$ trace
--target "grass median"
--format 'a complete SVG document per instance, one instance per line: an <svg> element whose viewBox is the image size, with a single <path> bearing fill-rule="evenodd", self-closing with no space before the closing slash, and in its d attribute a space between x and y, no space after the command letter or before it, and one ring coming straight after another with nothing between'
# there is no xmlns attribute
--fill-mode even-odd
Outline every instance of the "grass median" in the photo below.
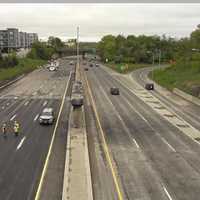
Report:
<svg viewBox="0 0 200 200"><path fill-rule="evenodd" d="M195 61L191 62L180 62L169 67L162 69L160 69L154 70L153 75L153 80L159 84L170 90L173 90L174 88L178 88L194 96L199 96L200 92L200 62L198 61ZM152 77L152 72L150 75L151 79Z"/></svg>
<svg viewBox="0 0 200 200"><path fill-rule="evenodd" d="M29 73L30 72L36 69L38 66L43 65L48 61L36 59L25 58L21 58L23 59L19 59L19 62L15 67L5 68L0 69L0 79L1 83L3 81L11 80L23 74Z"/></svg>
<svg viewBox="0 0 200 200"><path fill-rule="evenodd" d="M112 69L120 73L125 74L137 69L146 67L151 66L153 65L149 64L142 64L126 63L121 63L117 64L110 62L111 63L106 63L106 67L107 66Z"/></svg>

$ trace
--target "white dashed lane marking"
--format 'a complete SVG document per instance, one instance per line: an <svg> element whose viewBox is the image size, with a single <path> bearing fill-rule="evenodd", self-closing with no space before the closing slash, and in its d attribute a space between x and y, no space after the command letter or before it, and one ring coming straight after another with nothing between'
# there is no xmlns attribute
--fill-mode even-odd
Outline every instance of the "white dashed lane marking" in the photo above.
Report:
<svg viewBox="0 0 200 200"><path fill-rule="evenodd" d="M25 136L24 136L18 145L16 150L19 150L23 144L26 138Z"/></svg>
<svg viewBox="0 0 200 200"><path fill-rule="evenodd" d="M38 115L40 114L37 114L34 119L35 122L38 118L40 116Z"/></svg>
<svg viewBox="0 0 200 200"><path fill-rule="evenodd" d="M29 103L29 101L26 101L24 104L26 107Z"/></svg>
<svg viewBox="0 0 200 200"><path fill-rule="evenodd" d="M140 147L136 140L134 138L133 141L138 149L139 147L140 149Z"/></svg>
<svg viewBox="0 0 200 200"><path fill-rule="evenodd" d="M47 105L47 101L46 100L43 104L43 106Z"/></svg>
<svg viewBox="0 0 200 200"><path fill-rule="evenodd" d="M15 119L17 115L16 114L14 115L10 118L10 122L11 121Z"/></svg>
<svg viewBox="0 0 200 200"><path fill-rule="evenodd" d="M169 200L172 200L172 198L166 188L163 186L163 188Z"/></svg>

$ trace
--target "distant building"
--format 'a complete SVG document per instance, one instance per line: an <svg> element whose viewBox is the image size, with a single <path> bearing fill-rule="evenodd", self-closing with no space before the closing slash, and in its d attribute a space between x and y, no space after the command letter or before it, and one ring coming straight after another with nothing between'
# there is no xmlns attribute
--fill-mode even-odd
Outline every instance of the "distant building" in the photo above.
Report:
<svg viewBox="0 0 200 200"><path fill-rule="evenodd" d="M8 32L5 30L0 30L0 50L2 50L6 47L8 46Z"/></svg>
<svg viewBox="0 0 200 200"><path fill-rule="evenodd" d="M8 27L7 32L8 45L7 47L11 49L15 49L20 48L19 39L19 33L18 29L14 28L9 28Z"/></svg>
<svg viewBox="0 0 200 200"><path fill-rule="evenodd" d="M35 33L28 33L29 41L29 47L30 45L31 47L34 42L38 41L38 35Z"/></svg>
<svg viewBox="0 0 200 200"><path fill-rule="evenodd" d="M25 48L26 40L26 34L27 33L23 32L18 33L20 34L20 46L21 48Z"/></svg>
<svg viewBox="0 0 200 200"><path fill-rule="evenodd" d="M8 51L12 49L17 50L15 49L26 48L30 48L35 41L38 41L38 35L35 33L34 33L18 32L20 31L16 28L9 28L5 30L0 30L0 48L1 52L3 50Z"/></svg>

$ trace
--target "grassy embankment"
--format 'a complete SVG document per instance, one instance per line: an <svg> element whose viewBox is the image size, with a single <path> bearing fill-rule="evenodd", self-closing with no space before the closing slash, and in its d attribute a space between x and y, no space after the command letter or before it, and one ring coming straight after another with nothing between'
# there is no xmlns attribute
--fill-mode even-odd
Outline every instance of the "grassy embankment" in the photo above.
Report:
<svg viewBox="0 0 200 200"><path fill-rule="evenodd" d="M44 64L48 61L36 59L25 58L21 58L20 60L19 58L19 62L15 67L5 68L0 69L0 81L10 80L15 78L23 74L25 74L34 70L39 66Z"/></svg>
<svg viewBox="0 0 200 200"><path fill-rule="evenodd" d="M119 64L111 63L112 62L108 63L105 65L116 71L120 73L125 74L137 69L150 66L152 65L148 64L141 64L125 63L121 63Z"/></svg>
<svg viewBox="0 0 200 200"><path fill-rule="evenodd" d="M173 90L174 88L178 88L190 94L195 96L199 96L200 92L200 62L198 61L193 61L191 62L184 62L186 63L180 62L178 63L170 66L170 67L163 69L158 69L153 72L153 79L159 84L165 87L170 90ZM152 78L152 74L150 74L151 79Z"/></svg>

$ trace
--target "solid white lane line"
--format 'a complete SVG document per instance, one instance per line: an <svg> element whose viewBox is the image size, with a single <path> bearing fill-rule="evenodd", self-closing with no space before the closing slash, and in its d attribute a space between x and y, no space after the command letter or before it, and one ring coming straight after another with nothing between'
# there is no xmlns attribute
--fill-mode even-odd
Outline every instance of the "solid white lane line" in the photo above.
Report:
<svg viewBox="0 0 200 200"><path fill-rule="evenodd" d="M167 142L165 138L161 137L162 141L174 152L176 152L176 150Z"/></svg>
<svg viewBox="0 0 200 200"><path fill-rule="evenodd" d="M153 129L151 125L147 119L138 111L137 111L133 105L125 98L123 98L126 102L134 111L135 112L139 115L140 119L141 118Z"/></svg>
<svg viewBox="0 0 200 200"><path fill-rule="evenodd" d="M23 144L25 139L26 139L25 135L21 140L19 144L18 145L16 150L19 150Z"/></svg>
<svg viewBox="0 0 200 200"><path fill-rule="evenodd" d="M172 198L166 188L163 186L163 188L169 200L172 200Z"/></svg>
<svg viewBox="0 0 200 200"><path fill-rule="evenodd" d="M35 122L38 118L40 116L38 115L40 114L37 114L34 119Z"/></svg>
<svg viewBox="0 0 200 200"><path fill-rule="evenodd" d="M16 114L14 115L10 118L10 121L14 120L16 116Z"/></svg>
<svg viewBox="0 0 200 200"><path fill-rule="evenodd" d="M134 142L137 148L141 148L140 147L136 140L133 138L133 142Z"/></svg>
<svg viewBox="0 0 200 200"><path fill-rule="evenodd" d="M47 101L44 101L43 106L47 105Z"/></svg>

